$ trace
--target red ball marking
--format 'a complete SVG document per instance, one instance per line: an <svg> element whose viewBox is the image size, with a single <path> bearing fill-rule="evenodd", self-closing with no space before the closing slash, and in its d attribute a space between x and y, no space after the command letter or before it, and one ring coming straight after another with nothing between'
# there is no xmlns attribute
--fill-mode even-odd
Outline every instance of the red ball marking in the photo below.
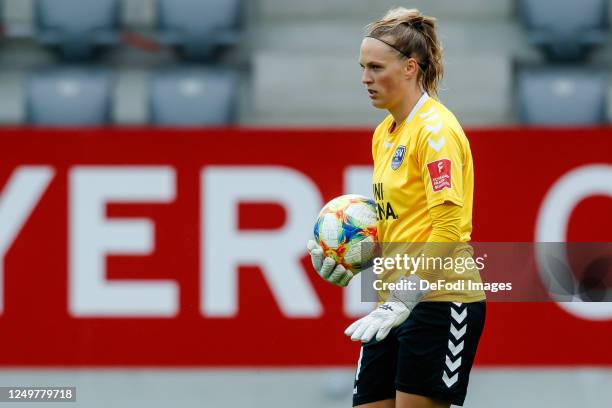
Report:
<svg viewBox="0 0 612 408"><path fill-rule="evenodd" d="M335 251L338 256L343 258L347 250L346 246L343 244L341 244Z"/></svg>
<svg viewBox="0 0 612 408"><path fill-rule="evenodd" d="M377 228L375 227L370 227L363 230L363 232L367 235L365 236L370 236L374 237L375 242L376 241L378 240L377 233Z"/></svg>
<svg viewBox="0 0 612 408"><path fill-rule="evenodd" d="M326 243L320 240L319 243L320 244L322 248L324 253L327 253L328 249L329 250L331 249L325 244Z"/></svg>

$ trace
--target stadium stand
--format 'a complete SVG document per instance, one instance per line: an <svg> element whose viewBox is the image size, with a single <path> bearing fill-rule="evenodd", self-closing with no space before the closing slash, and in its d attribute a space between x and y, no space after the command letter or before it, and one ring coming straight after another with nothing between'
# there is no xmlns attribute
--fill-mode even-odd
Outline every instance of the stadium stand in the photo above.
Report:
<svg viewBox="0 0 612 408"><path fill-rule="evenodd" d="M240 38L239 30L241 11L241 0L157 0L157 8L159 38L162 43L177 47L183 57L194 60L209 60L214 58L217 51L224 47L236 44Z"/></svg>
<svg viewBox="0 0 612 408"><path fill-rule="evenodd" d="M568 68L541 67L537 68L525 68L519 71L517 78L517 99L520 118L527 124L548 125L596 125L604 123L606 119L607 76L604 72L585 69L580 67Z"/></svg>
<svg viewBox="0 0 612 408"><path fill-rule="evenodd" d="M417 8L439 18L476 19L480 20L495 19L504 19L512 15L513 0L499 0L495 1L475 0L464 0L460 2L450 2L446 0L415 0L403 3L391 0L372 1L368 0L311 0L307 2L296 0L259 0L260 18L267 20L308 20L313 19L344 20L348 19L361 22L363 25L372 19L379 17L389 8L400 6Z"/></svg>
<svg viewBox="0 0 612 408"><path fill-rule="evenodd" d="M334 55L298 54L289 59L287 53L279 52L259 52L254 56L252 90L253 94L252 113L249 123L280 125L288 123L303 125L316 125L321 123L338 125L349 124L372 124L384 117L383 113L372 108L360 84L360 71L355 57L347 54Z"/></svg>
<svg viewBox="0 0 612 408"><path fill-rule="evenodd" d="M61 126L92 126L108 124L110 120L113 80L112 74L104 70L96 69L62 68L36 71L30 74L26 81L26 114L28 123L38 125Z"/></svg>
<svg viewBox="0 0 612 408"><path fill-rule="evenodd" d="M9 26L0 64L0 122L20 124L30 117L23 107L26 96L24 72L55 65L57 57L41 44L61 49L61 58L88 59L102 44L110 45L110 52L102 54L96 62L114 72L111 123L134 125L152 123L216 123L217 119L201 117L202 112L194 112L189 119L165 119L171 110L152 103L153 79L161 66L183 72L184 58L203 62L202 71L210 71L209 66L226 66L246 80L247 86L233 87L231 114L215 114L222 123L292 126L374 126L385 113L372 108L361 86L357 55L364 25L397 3L390 0L375 2L367 0L310 0L258 0L251 2L236 0L0 0L4 5L4 18ZM513 1L466 0L452 4L444 0L416 0L408 4L438 18L440 37L445 49L445 77L438 96L467 127L507 125L524 120L516 89L521 79L514 66L537 66L559 58L551 53L568 51L573 57L589 55L589 61L580 61L583 67L608 67L612 62L612 45L607 37L603 47L591 47L607 32L610 1L587 0L576 6L548 7L538 4L528 13L529 0ZM151 40L149 50L129 42L125 34L134 34L132 40ZM237 42L239 53L217 53L218 49ZM551 15L539 20L528 17L546 8ZM541 21L560 22L563 28L551 30ZM551 39L570 39L562 44L542 45ZM176 99L186 98L176 90ZM570 35L578 29L582 35Z"/></svg>
<svg viewBox="0 0 612 408"><path fill-rule="evenodd" d="M229 124L235 121L235 114L237 83L237 77L232 71L195 68L176 68L158 72L152 75L150 82L150 122L157 125L178 126L219 125Z"/></svg>
<svg viewBox="0 0 612 408"><path fill-rule="evenodd" d="M373 126L385 114L372 108L361 85L357 56L365 24L395 3L384 1L380 4L361 0L351 2L342 0L325 5L319 0L303 4L295 0L261 0L257 18L260 23L252 28L253 49L252 88L252 109L242 121L258 124L335 125ZM470 0L465 5L438 1L418 1L413 5L439 18L441 39L447 51L446 59L447 74L441 88L440 99L451 108L464 123L470 125L488 125L512 123L512 61L517 55L531 60L538 57L535 50L526 45L526 39L519 23L511 18L511 1L489 2ZM291 100L284 100L281 107L278 103L279 97L292 94Z"/></svg>
<svg viewBox="0 0 612 408"><path fill-rule="evenodd" d="M71 60L84 60L92 57L97 47L114 45L118 40L118 33L120 10L120 0L36 0L35 4L36 26L36 35L39 42L44 45L59 48L64 59Z"/></svg>
<svg viewBox="0 0 612 408"><path fill-rule="evenodd" d="M602 44L608 40L609 30L609 1L605 0L560 0L555 2L553 7L549 2L540 0L520 0L519 8L522 21L528 31L529 39L533 44L542 48L550 59L563 60L574 60L584 58L593 47Z"/></svg>

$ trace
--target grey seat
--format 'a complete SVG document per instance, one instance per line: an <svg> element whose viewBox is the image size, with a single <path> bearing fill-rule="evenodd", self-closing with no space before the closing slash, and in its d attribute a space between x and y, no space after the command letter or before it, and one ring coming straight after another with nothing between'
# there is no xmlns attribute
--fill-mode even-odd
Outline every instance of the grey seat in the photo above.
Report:
<svg viewBox="0 0 612 408"><path fill-rule="evenodd" d="M31 73L26 80L26 113L28 123L40 125L61 126L97 126L106 124L110 122L113 78L109 72L103 70L68 68L56 68Z"/></svg>
<svg viewBox="0 0 612 408"><path fill-rule="evenodd" d="M161 42L178 48L184 58L195 60L210 60L214 58L217 51L225 47L236 44L239 39L239 30L242 5L241 0L157 0L158 28Z"/></svg>
<svg viewBox="0 0 612 408"><path fill-rule="evenodd" d="M520 117L523 122L529 124L552 125L592 125L601 124L606 121L606 109L607 77L605 73L584 68L578 67L574 68L527 68L519 71L517 79L517 100Z"/></svg>
<svg viewBox="0 0 612 408"><path fill-rule="evenodd" d="M609 20L608 16L609 4L608 0L557 0L553 1L539 0L520 0L519 7L521 18L527 30L530 41L544 50L551 59L566 60L575 60L583 58L592 47L606 42L609 30Z"/></svg>
<svg viewBox="0 0 612 408"><path fill-rule="evenodd" d="M0 0L0 44L4 39L4 38L7 34L7 21L5 21L4 16L4 1Z"/></svg>
<svg viewBox="0 0 612 408"><path fill-rule="evenodd" d="M120 5L119 0L35 0L36 29L38 41L43 45L56 47L60 50L63 57L68 60L84 60L92 57L96 49L102 46L109 46L118 42L118 30L120 15Z"/></svg>
<svg viewBox="0 0 612 408"><path fill-rule="evenodd" d="M191 68L178 68L170 70L161 71L153 75L150 81L150 117L152 123L160 125L194 126L207 125L223 125L232 123L235 119L237 86L237 75L233 72L207 69Z"/></svg>

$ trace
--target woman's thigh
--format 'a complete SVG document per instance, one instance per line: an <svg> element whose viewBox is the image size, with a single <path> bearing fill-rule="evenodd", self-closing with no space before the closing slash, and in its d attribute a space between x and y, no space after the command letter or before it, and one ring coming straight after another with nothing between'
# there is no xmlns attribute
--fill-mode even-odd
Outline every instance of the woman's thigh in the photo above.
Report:
<svg viewBox="0 0 612 408"><path fill-rule="evenodd" d="M449 408L451 404L449 402L445 401L438 400L423 396L401 392L400 390L396 392L395 408Z"/></svg>
<svg viewBox="0 0 612 408"><path fill-rule="evenodd" d="M387 400L382 400L374 402L364 404L353 407L356 408L395 408L395 399L385 399Z"/></svg>

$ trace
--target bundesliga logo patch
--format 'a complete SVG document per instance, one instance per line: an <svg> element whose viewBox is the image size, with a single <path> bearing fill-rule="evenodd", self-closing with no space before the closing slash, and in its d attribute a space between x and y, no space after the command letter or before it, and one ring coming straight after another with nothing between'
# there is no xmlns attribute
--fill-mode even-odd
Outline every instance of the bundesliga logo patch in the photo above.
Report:
<svg viewBox="0 0 612 408"><path fill-rule="evenodd" d="M391 166L393 170L397 170L399 168L403 161L405 154L406 147L402 145L401 145L397 147L396 151L395 151L391 162Z"/></svg>
<svg viewBox="0 0 612 408"><path fill-rule="evenodd" d="M428 169L432 185L433 192L441 191L445 188L451 188L451 161L448 159L442 159L427 164Z"/></svg>

